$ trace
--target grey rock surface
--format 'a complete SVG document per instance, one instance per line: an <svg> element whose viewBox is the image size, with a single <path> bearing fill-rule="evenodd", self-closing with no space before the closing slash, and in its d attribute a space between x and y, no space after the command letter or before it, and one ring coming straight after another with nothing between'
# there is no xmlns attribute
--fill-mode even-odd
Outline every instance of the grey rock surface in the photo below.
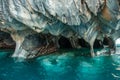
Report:
<svg viewBox="0 0 120 80"><path fill-rule="evenodd" d="M96 39L100 39L102 42L104 37L109 37L113 39L112 43L114 43L116 39L120 37L119 35L120 25L120 1L118 0L0 0L0 29L3 31L8 32L16 43L16 49L14 54L18 54L16 55L17 57L19 53L20 54L19 50L24 50L27 54L31 54L20 45L26 44L23 46L27 46L27 44L34 46L41 41L36 41L40 39L35 37L37 37L38 34L45 36L47 36L46 37L45 43L48 43L45 45L48 45L53 43L57 44L53 46L59 47L58 42L58 41L61 36L63 36L69 39L71 43L71 45L75 48L79 48L79 46L81 46L76 44L78 39L82 38L87 42L90 44L91 50L91 55L94 56L94 51L93 46ZM28 35L34 35L34 37L34 38L28 38L28 43L25 44L26 39L25 39ZM35 38L36 38L36 40L31 40ZM33 34L37 34L37 35L35 35ZM49 33L49 37L47 35L48 35Z"/></svg>

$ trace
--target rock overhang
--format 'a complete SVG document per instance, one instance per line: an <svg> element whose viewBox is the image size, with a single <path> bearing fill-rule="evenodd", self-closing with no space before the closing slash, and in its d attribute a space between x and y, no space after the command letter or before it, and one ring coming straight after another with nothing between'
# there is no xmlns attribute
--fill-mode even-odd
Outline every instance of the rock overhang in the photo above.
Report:
<svg viewBox="0 0 120 80"><path fill-rule="evenodd" d="M112 42L114 43L117 38L119 38L119 29L120 23L119 25L120 19L119 21L120 11L120 5L118 4L119 0L91 0L70 0L72 1L64 0L37 0L23 0L19 1L15 0L0 0L1 1L0 8L0 16L1 20L0 27L2 31L8 32L16 43L16 49L14 54L18 54L17 55L22 53L22 49L26 54L30 54L22 46L23 42L25 42L27 36L34 36L35 38L38 37L33 34L39 34L40 36L45 38L46 46L44 46L43 50L52 44L52 48L53 47L59 48L58 41L62 35L63 36L67 38L68 38L71 43L73 48L79 48L80 45L78 45L78 39L82 38L87 42L90 44L91 50L91 55L95 56L94 55L94 53L93 46L96 39L97 38L99 38L102 42L104 37L110 37L114 40ZM41 49L36 51L33 50L33 55L40 52Z"/></svg>

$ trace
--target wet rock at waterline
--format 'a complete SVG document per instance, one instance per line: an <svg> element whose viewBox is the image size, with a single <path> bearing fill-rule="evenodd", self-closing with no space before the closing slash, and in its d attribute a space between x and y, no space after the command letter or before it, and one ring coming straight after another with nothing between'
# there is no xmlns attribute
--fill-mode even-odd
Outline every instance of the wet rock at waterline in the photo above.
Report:
<svg viewBox="0 0 120 80"><path fill-rule="evenodd" d="M61 47L65 44L69 46L68 48L80 48L83 46L91 49L91 56L95 56L94 47L99 48L99 47L103 47L104 38L110 38L107 40L109 44L107 44L109 48L115 48L114 44L116 39L120 37L119 35L120 25L120 7L119 0L70 0L72 1L64 0L19 0L0 0L0 29L5 32L9 33L13 39L15 41L16 45L15 51L13 55L15 57L22 57L27 58L27 56L30 56L35 57L40 55L44 53L44 54L52 52ZM64 36L64 40L60 40L62 36L63 38ZM79 40L82 39L84 40ZM59 41L64 41L62 42ZM38 49L40 50L35 50Z"/></svg>

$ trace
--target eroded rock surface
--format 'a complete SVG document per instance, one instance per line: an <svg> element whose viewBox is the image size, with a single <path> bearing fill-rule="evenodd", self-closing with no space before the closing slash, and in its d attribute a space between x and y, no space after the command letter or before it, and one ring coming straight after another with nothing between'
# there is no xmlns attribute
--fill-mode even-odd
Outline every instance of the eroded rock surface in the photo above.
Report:
<svg viewBox="0 0 120 80"><path fill-rule="evenodd" d="M15 52L12 56L19 57L23 57L27 58L27 56L31 56L34 57L40 55L44 53L45 54L51 52L56 51L57 48L60 48L59 39L61 39L61 37L65 37L66 39L70 41L71 46L74 48L79 48L84 44L80 42L79 42L82 38L86 44L84 45L91 48L91 55L93 56L95 55L93 47L95 44L94 45L95 40L98 40L99 45L102 46L104 38L107 37L111 39L108 39L110 48L114 48L114 43L116 39L120 37L119 32L120 34L120 1L118 0L0 0L0 29L10 34L15 42L16 42L16 47ZM47 49L47 52L43 52L46 51Z"/></svg>
<svg viewBox="0 0 120 80"><path fill-rule="evenodd" d="M7 32L0 31L0 49L14 49L15 47L15 43L11 37L10 34L6 33Z"/></svg>

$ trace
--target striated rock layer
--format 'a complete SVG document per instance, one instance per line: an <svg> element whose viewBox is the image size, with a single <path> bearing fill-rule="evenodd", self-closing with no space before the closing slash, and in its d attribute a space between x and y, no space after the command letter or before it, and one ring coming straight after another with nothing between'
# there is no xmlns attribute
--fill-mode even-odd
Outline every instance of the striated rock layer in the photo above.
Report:
<svg viewBox="0 0 120 80"><path fill-rule="evenodd" d="M118 0L0 0L0 27L1 31L3 31L9 33L15 42L16 44L15 52L14 52L13 56L16 57L32 58L38 56L50 53L55 51L62 46L65 48L65 44L70 46L66 46L67 47L77 48L84 47L90 47L91 51L91 56L95 56L93 46L98 43L100 43L101 47L103 43L100 42L107 40L108 44L110 48L115 50L114 43L117 38L119 38L120 28L120 1ZM99 41L96 43L95 42L95 40Z"/></svg>

